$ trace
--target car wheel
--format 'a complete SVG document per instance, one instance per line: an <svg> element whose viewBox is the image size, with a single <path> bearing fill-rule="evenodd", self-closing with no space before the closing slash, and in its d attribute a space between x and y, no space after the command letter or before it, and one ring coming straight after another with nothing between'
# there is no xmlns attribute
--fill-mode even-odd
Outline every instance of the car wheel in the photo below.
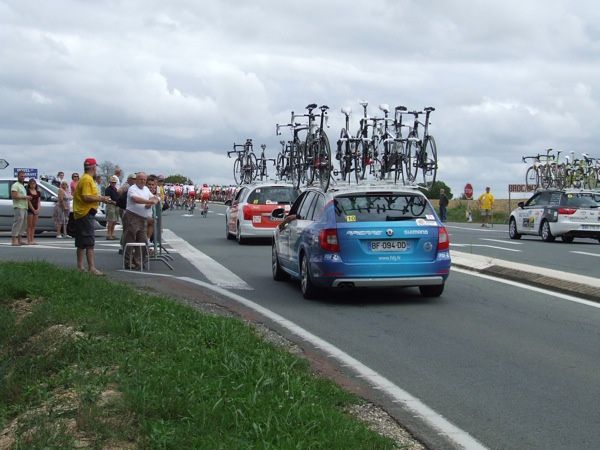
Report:
<svg viewBox="0 0 600 450"><path fill-rule="evenodd" d="M419 286L419 288L420 292L423 297L440 297L444 290L445 284L440 284L442 285L429 285Z"/></svg>
<svg viewBox="0 0 600 450"><path fill-rule="evenodd" d="M555 238L550 229L549 221L545 220L542 223L541 230L540 235L541 233L541 238L546 242L552 242L556 239Z"/></svg>
<svg viewBox="0 0 600 450"><path fill-rule="evenodd" d="M242 245L246 243L246 238L244 238L241 234L241 229L240 224L241 223L237 222L236 233L236 239L238 243L238 244Z"/></svg>
<svg viewBox="0 0 600 450"><path fill-rule="evenodd" d="M226 218L225 223L225 229L226 237L228 240L232 240L235 238L232 235L229 231L228 226L228 222Z"/></svg>
<svg viewBox="0 0 600 450"><path fill-rule="evenodd" d="M574 237L572 236L566 235L562 235L561 238L562 242L567 243L572 243L574 241Z"/></svg>
<svg viewBox="0 0 600 450"><path fill-rule="evenodd" d="M509 235L510 239L512 239L517 240L521 238L521 233L520 235L517 231L516 220L513 218L511 218L509 224Z"/></svg>
<svg viewBox="0 0 600 450"><path fill-rule="evenodd" d="M305 299L314 299L318 297L319 290L314 284L311 275L307 256L301 253L300 270L300 282L302 294Z"/></svg>
<svg viewBox="0 0 600 450"><path fill-rule="evenodd" d="M277 251L275 242L273 240L272 249L272 273L274 281L283 281L289 278L287 273L282 269L278 259Z"/></svg>

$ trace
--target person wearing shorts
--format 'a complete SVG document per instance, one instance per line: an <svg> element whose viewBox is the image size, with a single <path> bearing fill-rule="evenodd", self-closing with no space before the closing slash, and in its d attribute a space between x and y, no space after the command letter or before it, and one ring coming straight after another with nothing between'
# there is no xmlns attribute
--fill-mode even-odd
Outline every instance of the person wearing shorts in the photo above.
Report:
<svg viewBox="0 0 600 450"><path fill-rule="evenodd" d="M482 222L481 227L489 227L490 225L494 200L493 196L490 192L490 187L486 187L485 191L478 199L479 206L481 211Z"/></svg>
<svg viewBox="0 0 600 450"><path fill-rule="evenodd" d="M75 230L75 243L77 258L77 266L79 271L85 271L83 258L85 253L88 267L88 271L92 274L100 276L104 274L95 267L94 251L95 241L95 218L100 202L110 203L110 197L102 196L99 195L98 188L94 180L97 164L95 158L87 158L84 162L84 174L77 184L73 197L73 210Z"/></svg>

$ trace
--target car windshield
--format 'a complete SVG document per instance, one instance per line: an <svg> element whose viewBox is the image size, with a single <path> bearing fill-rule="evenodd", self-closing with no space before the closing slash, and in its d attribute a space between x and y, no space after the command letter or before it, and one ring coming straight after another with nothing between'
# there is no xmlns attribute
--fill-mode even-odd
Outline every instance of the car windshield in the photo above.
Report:
<svg viewBox="0 0 600 450"><path fill-rule="evenodd" d="M600 205L600 197L598 194L586 193L564 193L561 198L561 206L575 207L590 208L598 208Z"/></svg>
<svg viewBox="0 0 600 450"><path fill-rule="evenodd" d="M271 186L269 187L264 187L256 188L248 197L247 203L251 204L260 205L292 204L299 195L299 191L289 186Z"/></svg>
<svg viewBox="0 0 600 450"><path fill-rule="evenodd" d="M423 196L410 194L392 193L366 193L362 194L343 195L339 196L334 199L334 206L337 222L364 222L387 221L396 221L409 220L419 218L433 218L434 211L428 201Z"/></svg>
<svg viewBox="0 0 600 450"><path fill-rule="evenodd" d="M37 182L45 187L53 193L58 196L58 187L57 187L52 184L51 183L40 180Z"/></svg>

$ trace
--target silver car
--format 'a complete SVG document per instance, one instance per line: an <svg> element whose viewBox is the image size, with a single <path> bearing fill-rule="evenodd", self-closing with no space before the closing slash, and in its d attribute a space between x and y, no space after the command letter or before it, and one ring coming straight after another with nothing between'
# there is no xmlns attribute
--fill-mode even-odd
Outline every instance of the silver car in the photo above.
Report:
<svg viewBox="0 0 600 450"><path fill-rule="evenodd" d="M36 235L46 231L55 231L56 229L53 218L54 209L55 205L58 200L58 188L50 183L41 180L37 180L39 189L41 196L40 200L41 204L40 212L36 229ZM0 178L0 231L11 231L14 217L13 206L11 195L11 187L18 179L11 177L9 178ZM96 217L98 223L97 228L101 228L101 223L106 220L104 212L99 211Z"/></svg>

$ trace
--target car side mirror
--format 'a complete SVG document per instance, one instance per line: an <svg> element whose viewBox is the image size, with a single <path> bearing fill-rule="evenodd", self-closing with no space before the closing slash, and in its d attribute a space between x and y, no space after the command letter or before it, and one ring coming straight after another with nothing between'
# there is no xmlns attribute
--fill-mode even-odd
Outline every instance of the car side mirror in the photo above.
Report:
<svg viewBox="0 0 600 450"><path fill-rule="evenodd" d="M224 203L225 206L231 206L232 202L231 200L226 200Z"/></svg>
<svg viewBox="0 0 600 450"><path fill-rule="evenodd" d="M524 208L525 204L522 200L521 202L517 202L519 203L517 204L519 208Z"/></svg>
<svg viewBox="0 0 600 450"><path fill-rule="evenodd" d="M285 218L286 214L285 209L283 208L275 208L271 213L271 218L274 219L278 220L282 220Z"/></svg>

